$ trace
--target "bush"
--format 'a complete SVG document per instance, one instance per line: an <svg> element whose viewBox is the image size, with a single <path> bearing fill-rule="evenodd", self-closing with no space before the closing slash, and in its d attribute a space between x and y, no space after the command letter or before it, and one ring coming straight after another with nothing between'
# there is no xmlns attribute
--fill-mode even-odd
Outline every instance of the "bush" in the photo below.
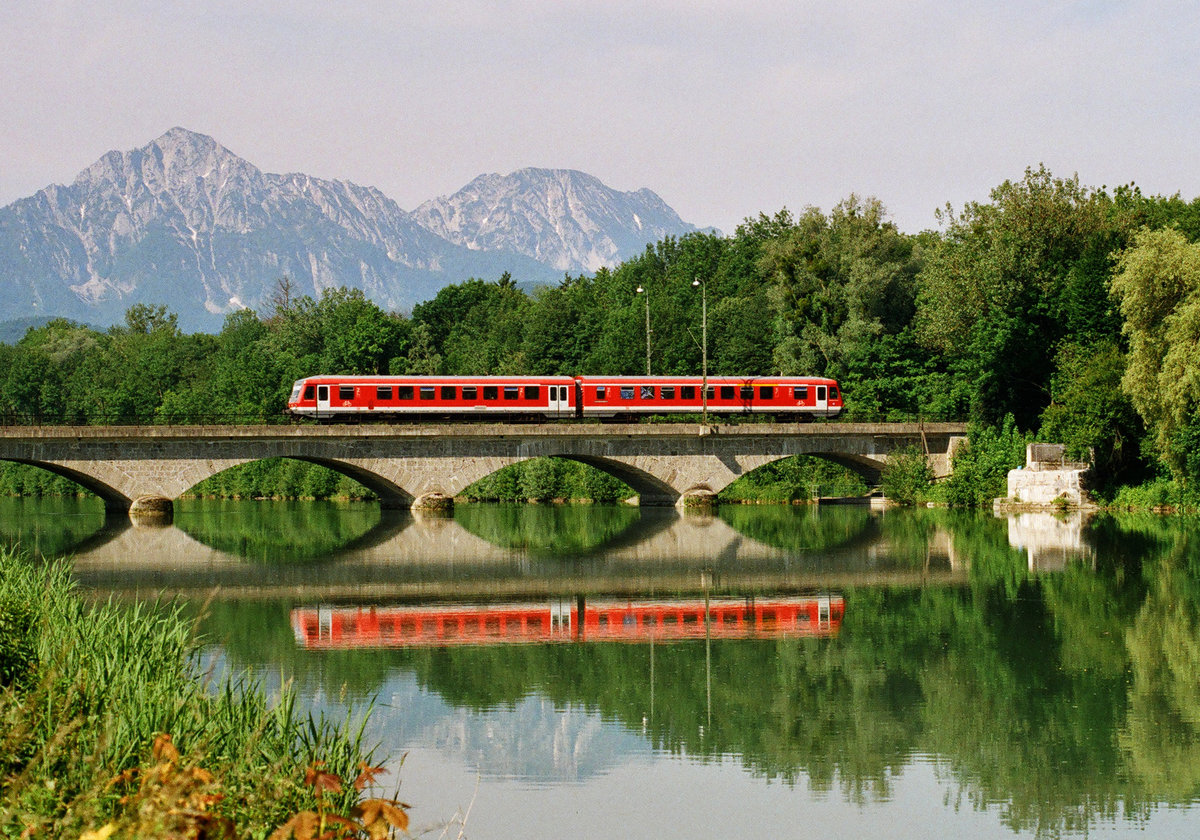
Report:
<svg viewBox="0 0 1200 840"><path fill-rule="evenodd" d="M994 499L1004 497L1007 491L1007 471L1024 465L1026 445L1032 441L1032 436L1020 432L1012 415L1008 415L1000 428L972 424L966 443L954 454L952 474L946 486L946 499L952 507L977 507L990 505Z"/></svg>
<svg viewBox="0 0 1200 840"><path fill-rule="evenodd" d="M933 473L923 453L915 448L907 448L898 450L890 455L881 475L881 487L885 497L902 505L912 505L924 498L934 479Z"/></svg>

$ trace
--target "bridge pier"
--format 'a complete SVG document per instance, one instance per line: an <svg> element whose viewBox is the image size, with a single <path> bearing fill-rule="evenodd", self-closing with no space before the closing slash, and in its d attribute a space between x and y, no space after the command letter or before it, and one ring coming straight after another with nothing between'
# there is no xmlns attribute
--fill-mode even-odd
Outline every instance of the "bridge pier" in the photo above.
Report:
<svg viewBox="0 0 1200 840"><path fill-rule="evenodd" d="M412 510L424 513L450 513L454 507L454 499L439 492L432 492L414 499L411 506Z"/></svg>
<svg viewBox="0 0 1200 840"><path fill-rule="evenodd" d="M717 507L717 494L706 488L698 488L688 491L681 495L676 503L676 507L690 509L709 509Z"/></svg>
<svg viewBox="0 0 1200 840"><path fill-rule="evenodd" d="M128 510L128 515L135 524L170 524L173 520L173 501L163 496L157 495L143 495L134 499Z"/></svg>

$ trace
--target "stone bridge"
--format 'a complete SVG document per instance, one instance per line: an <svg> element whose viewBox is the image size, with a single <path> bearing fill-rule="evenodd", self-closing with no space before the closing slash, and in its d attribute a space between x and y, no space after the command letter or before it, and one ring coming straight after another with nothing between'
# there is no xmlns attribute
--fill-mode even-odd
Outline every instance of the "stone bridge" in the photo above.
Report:
<svg viewBox="0 0 1200 840"><path fill-rule="evenodd" d="M842 464L875 483L891 452L910 446L924 453L937 476L948 475L953 450L966 434L965 424L886 424L820 423L723 425L669 424L594 424L343 426L248 426L0 427L0 459L38 466L72 480L101 496L110 512L170 511L172 501L197 483L228 468L265 458L282 457L320 464L351 477L376 493L385 507L434 507L444 504L474 482L510 464L541 456L561 457L591 465L628 483L644 505L668 505L712 497L742 475L773 461L793 455L814 455Z"/></svg>

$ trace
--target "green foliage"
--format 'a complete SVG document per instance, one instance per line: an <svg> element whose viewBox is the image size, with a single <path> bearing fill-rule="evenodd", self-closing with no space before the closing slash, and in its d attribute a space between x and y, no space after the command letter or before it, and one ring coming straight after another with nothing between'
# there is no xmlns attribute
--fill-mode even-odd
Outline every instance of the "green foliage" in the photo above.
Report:
<svg viewBox="0 0 1200 840"><path fill-rule="evenodd" d="M1121 385L1154 438L1154 443L1163 462L1181 479L1188 482L1200 479L1200 457L1196 453L1195 415L1200 407L1200 264L1200 245L1190 243L1175 229L1143 230L1136 235L1133 244L1119 255L1117 272L1110 283L1125 318L1124 332L1130 347L1129 362Z"/></svg>
<svg viewBox="0 0 1200 840"><path fill-rule="evenodd" d="M16 593L9 591L0 593L0 688L28 683L32 677L37 655L37 632L39 616L36 606L40 601L29 599L35 593Z"/></svg>
<svg viewBox="0 0 1200 840"><path fill-rule="evenodd" d="M35 665L39 678L17 691L0 691L0 834L15 836L23 831L44 836L79 836L81 828L109 821L121 808L119 787L110 783L115 777L149 761L150 747L159 733L171 733L179 750L218 775L227 797L215 807L253 836L263 836L293 813L313 806L312 793L301 786L304 769L313 760L323 760L329 770L351 778L364 755L359 732L312 720L301 721L294 711L294 696L286 692L272 705L259 685L233 680L209 690L195 670L193 627L177 608L92 604L76 594L65 564L35 565L9 551L0 553L0 604L23 600L40 606Z"/></svg>
<svg viewBox="0 0 1200 840"><path fill-rule="evenodd" d="M819 498L864 496L869 491L862 476L846 468L821 458L810 456L792 456L765 465L737 479L719 494L718 499L724 502L791 502Z"/></svg>
<svg viewBox="0 0 1200 840"><path fill-rule="evenodd" d="M1032 440L1032 436L1020 432L1012 415L1007 415L1000 427L973 424L970 429L968 439L956 452L953 458L953 472L946 484L946 499L953 507L981 507L991 505L992 500L1006 496L1008 471L1024 465L1026 447Z"/></svg>
<svg viewBox="0 0 1200 840"><path fill-rule="evenodd" d="M199 483L188 491L187 497L242 499L303 499L326 500L336 498L361 500L376 498L374 493L354 480L325 466L284 458L268 458L227 469Z"/></svg>
<svg viewBox="0 0 1200 840"><path fill-rule="evenodd" d="M878 336L897 333L912 317L917 267L912 242L886 220L886 211L877 199L862 200L853 195L834 207L828 218L812 207L793 224L786 211L771 222L778 234L764 242L760 264L772 282L771 293L776 328L775 365L783 374L822 374L844 379L852 368L859 367Z"/></svg>
<svg viewBox="0 0 1200 840"><path fill-rule="evenodd" d="M903 505L910 506L922 500L934 480L933 472L922 452L915 448L896 450L890 455L881 475L881 488L886 498Z"/></svg>
<svg viewBox="0 0 1200 840"><path fill-rule="evenodd" d="M526 552L536 558L544 557L559 560L601 552L625 533L639 524L643 513L636 507L617 505L525 505L517 504L483 505L466 504L455 507L454 521L468 531L494 545Z"/></svg>
<svg viewBox="0 0 1200 840"><path fill-rule="evenodd" d="M1165 477L1159 477L1140 484L1119 487L1111 499L1110 506L1118 510L1143 511L1167 509L1193 513L1200 511L1200 491L1192 484L1185 485L1173 479Z"/></svg>
<svg viewBox="0 0 1200 840"><path fill-rule="evenodd" d="M1093 461L1103 480L1111 481L1136 473L1141 465L1137 445L1143 434L1142 425L1128 397L1120 388L1125 369L1125 357L1114 339L1104 339L1088 346L1068 343L1061 346L1055 360L1055 371L1051 379L1051 402L1042 413L1040 437L1044 441L1066 444L1068 457L1080 461Z"/></svg>
<svg viewBox="0 0 1200 840"><path fill-rule="evenodd" d="M969 203L959 216L947 211L948 226L944 235L930 244L920 276L916 324L922 344L959 363L961 371L971 382L973 415L985 422L997 424L1006 413L1013 413L1024 427L1032 425L1043 403L1051 371L1046 362L1061 340L1090 341L1117 331L1104 286L1109 251L1123 233L1106 212L1105 200L1073 179L1055 179L1045 167L1028 170L1019 182L1007 181L992 191L990 204Z"/></svg>
<svg viewBox="0 0 1200 840"><path fill-rule="evenodd" d="M348 503L314 502L301 503L274 501L260 503L222 499L201 501L184 500L175 506L174 525L197 542L264 566L283 566L323 559L347 547L382 525L395 524L391 518L382 518L384 514L377 505Z"/></svg>
<svg viewBox="0 0 1200 840"><path fill-rule="evenodd" d="M625 500L637 495L628 485L603 471L579 462L553 458L536 458L505 467L473 484L461 492L460 496L469 501L497 501L502 502L568 500L585 500L609 503Z"/></svg>

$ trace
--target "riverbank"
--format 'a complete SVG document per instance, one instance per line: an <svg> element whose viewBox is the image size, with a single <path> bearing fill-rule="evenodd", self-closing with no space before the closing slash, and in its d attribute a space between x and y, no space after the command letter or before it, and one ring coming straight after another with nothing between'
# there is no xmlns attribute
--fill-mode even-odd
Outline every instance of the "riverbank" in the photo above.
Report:
<svg viewBox="0 0 1200 840"><path fill-rule="evenodd" d="M321 808L346 813L358 795L348 783L343 794L325 793L324 803L305 775L309 767L352 780L370 757L362 742L361 726L315 721L297 715L290 688L271 698L260 685L235 677L211 685L212 663L200 663L192 623L178 607L160 604L127 606L89 602L79 596L65 562L44 563L12 551L0 551L0 835L11 837L118 836L265 836L295 815Z"/></svg>

